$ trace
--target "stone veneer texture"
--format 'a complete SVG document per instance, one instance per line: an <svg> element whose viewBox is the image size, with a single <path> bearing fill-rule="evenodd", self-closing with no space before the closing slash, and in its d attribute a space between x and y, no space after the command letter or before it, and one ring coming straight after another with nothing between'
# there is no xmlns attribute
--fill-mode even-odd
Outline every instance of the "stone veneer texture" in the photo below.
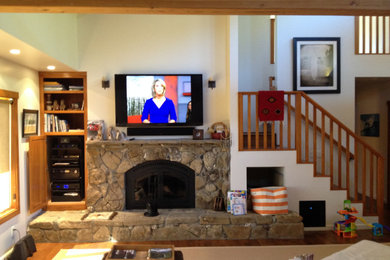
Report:
<svg viewBox="0 0 390 260"><path fill-rule="evenodd" d="M90 213L86 211L48 211L34 219L29 225L28 230L36 242L97 242L114 240L119 241L153 241L176 240L224 240L247 239L301 239L304 235L302 219L298 214L292 212L282 215L264 216L251 212L246 215L234 216L228 213L202 209L162 209L159 216L153 217L147 217L143 216L144 211L139 210L114 212L98 212Z"/></svg>
<svg viewBox="0 0 390 260"><path fill-rule="evenodd" d="M146 161L159 160L165 160L178 162L189 167L195 171L195 207L203 209L213 209L214 198L222 194L226 200L226 195L230 185L229 181L230 167L230 142L218 140L137 140L120 142L100 141L87 142L86 157L88 172L88 187L86 193L86 202L87 208L90 212L97 211L120 211L125 210L125 173L133 167Z"/></svg>

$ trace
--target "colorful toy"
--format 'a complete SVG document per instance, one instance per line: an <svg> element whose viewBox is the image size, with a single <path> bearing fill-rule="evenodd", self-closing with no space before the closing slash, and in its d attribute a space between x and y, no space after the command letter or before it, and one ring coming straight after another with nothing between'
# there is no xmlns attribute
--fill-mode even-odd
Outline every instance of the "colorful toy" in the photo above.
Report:
<svg viewBox="0 0 390 260"><path fill-rule="evenodd" d="M352 214L356 214L359 212L353 207L351 207L351 201L349 200L344 200L343 210L339 210L337 214L343 215L345 219L346 220L342 221L335 222L334 227L334 232L339 236L345 237L346 238L350 238L357 237L356 229L356 225L355 223L357 219L358 218Z"/></svg>
<svg viewBox="0 0 390 260"><path fill-rule="evenodd" d="M383 225L378 223L373 223L373 227L372 232L374 236L383 236Z"/></svg>
<svg viewBox="0 0 390 260"><path fill-rule="evenodd" d="M384 228L390 231L390 228L381 224L377 223L370 224L366 222L363 218L354 216L353 214L357 214L359 212L353 207L351 207L351 200L344 200L343 210L336 211L337 213L344 216L344 220L336 222L335 221L333 231L338 235L346 238L350 238L357 237L356 228L356 223L355 225L356 219L360 221L364 224L372 228L372 234L375 236L382 236Z"/></svg>
<svg viewBox="0 0 390 260"><path fill-rule="evenodd" d="M379 223L372 223L373 227L372 232L374 236L383 236L383 232L385 228L387 230L390 231L390 227L383 225Z"/></svg>

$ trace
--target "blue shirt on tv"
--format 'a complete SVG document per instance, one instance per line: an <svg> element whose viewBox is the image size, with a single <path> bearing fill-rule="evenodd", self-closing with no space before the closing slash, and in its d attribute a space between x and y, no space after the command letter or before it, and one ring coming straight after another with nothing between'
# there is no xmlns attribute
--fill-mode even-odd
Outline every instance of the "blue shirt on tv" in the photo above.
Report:
<svg viewBox="0 0 390 260"><path fill-rule="evenodd" d="M177 121L177 118L174 104L172 100L167 98L160 108L158 108L156 104L153 102L153 98L149 98L151 99L146 100L142 114L141 120L142 122L146 119L148 119L148 115L150 115L149 121L152 123L168 123L169 120L173 120Z"/></svg>

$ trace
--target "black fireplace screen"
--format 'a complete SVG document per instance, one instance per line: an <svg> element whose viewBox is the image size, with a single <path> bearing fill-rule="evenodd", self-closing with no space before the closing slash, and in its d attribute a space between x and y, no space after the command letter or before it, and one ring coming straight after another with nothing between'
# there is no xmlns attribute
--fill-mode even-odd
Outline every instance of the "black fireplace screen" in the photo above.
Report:
<svg viewBox="0 0 390 260"><path fill-rule="evenodd" d="M156 160L154 161L149 161L136 166L128 171L125 176L126 188L126 209L142 209L146 207L146 201L155 201L158 208L195 208L195 174L192 169L180 163L163 160Z"/></svg>

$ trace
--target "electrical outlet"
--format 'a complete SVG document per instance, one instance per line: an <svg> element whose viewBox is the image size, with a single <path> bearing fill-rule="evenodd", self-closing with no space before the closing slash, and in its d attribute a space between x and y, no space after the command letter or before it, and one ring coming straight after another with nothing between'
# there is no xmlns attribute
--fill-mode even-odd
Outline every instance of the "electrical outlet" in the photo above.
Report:
<svg viewBox="0 0 390 260"><path fill-rule="evenodd" d="M16 228L17 227L13 226L11 228L11 238L14 238L14 234L16 230Z"/></svg>

